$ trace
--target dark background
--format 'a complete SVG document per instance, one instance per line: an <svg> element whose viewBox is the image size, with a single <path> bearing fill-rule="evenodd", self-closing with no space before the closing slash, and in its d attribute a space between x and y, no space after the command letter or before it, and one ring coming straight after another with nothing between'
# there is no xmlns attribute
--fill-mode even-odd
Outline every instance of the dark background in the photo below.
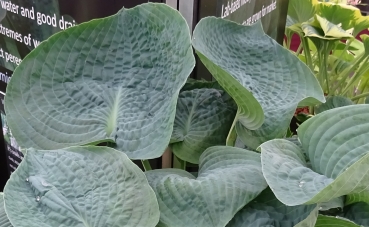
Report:
<svg viewBox="0 0 369 227"><path fill-rule="evenodd" d="M361 0L361 4L357 7L360 9L361 9L363 15L368 15L369 13L369 0Z"/></svg>
<svg viewBox="0 0 369 227"><path fill-rule="evenodd" d="M265 33L282 44L283 40L284 30L286 22L286 17L288 5L288 0L255 0L249 2L242 6L233 13L225 18L234 21L238 23L243 23L246 19L250 17L256 13L260 12L261 10L274 2L276 3L276 9L262 17L261 20ZM217 11L217 16L222 16L222 5L226 5L232 1L229 0L217 0L218 4Z"/></svg>
<svg viewBox="0 0 369 227"><path fill-rule="evenodd" d="M78 23L91 20L92 19L106 17L112 15L116 13L123 7L127 8L131 8L140 4L148 2L147 0L59 0L60 11L64 14L71 15L76 21ZM149 2L162 2L162 0L152 0Z"/></svg>

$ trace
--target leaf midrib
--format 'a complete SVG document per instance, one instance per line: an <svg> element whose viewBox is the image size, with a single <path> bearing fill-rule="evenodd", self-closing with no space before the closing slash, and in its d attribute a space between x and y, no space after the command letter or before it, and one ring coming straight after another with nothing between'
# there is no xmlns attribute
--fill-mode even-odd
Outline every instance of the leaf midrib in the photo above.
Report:
<svg viewBox="0 0 369 227"><path fill-rule="evenodd" d="M111 113L107 120L107 127L106 129L107 137L110 137L112 134L117 125L118 114L119 110L119 104L121 100L122 90L122 88L119 88L114 99L114 102L111 111Z"/></svg>
<svg viewBox="0 0 369 227"><path fill-rule="evenodd" d="M197 92L195 99L195 101L191 104L193 104L189 114L187 120L184 130L184 132L183 136L186 137L187 137L189 131L190 131L192 119L195 113L195 109L197 108L198 104L196 101L198 98L199 100L199 95Z"/></svg>

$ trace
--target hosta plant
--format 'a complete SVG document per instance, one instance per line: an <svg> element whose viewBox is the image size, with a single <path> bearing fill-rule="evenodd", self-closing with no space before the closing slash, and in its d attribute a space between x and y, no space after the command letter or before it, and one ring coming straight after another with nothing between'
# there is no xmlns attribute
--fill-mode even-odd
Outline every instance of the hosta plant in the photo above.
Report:
<svg viewBox="0 0 369 227"><path fill-rule="evenodd" d="M0 227L47 227L51 226L102 227L189 227L327 226L333 223L355 226L368 224L367 147L369 105L351 105L324 111L303 123L299 129L298 139L286 137L291 119L298 106L317 105L325 102L324 94L315 76L304 63L265 34L260 24L245 26L221 19L210 17L201 20L191 36L185 20L177 11L163 4L147 3L128 10L124 9L114 16L91 21L58 33L42 43L28 55L15 71L8 88L5 103L8 123L25 156L19 167L11 176L0 199ZM160 157L169 146L183 168L150 170L148 159ZM217 82L195 81L188 78L195 64L193 49L215 78ZM143 171L130 160L142 160L147 171ZM186 172L186 162L198 168L198 172Z"/></svg>
<svg viewBox="0 0 369 227"><path fill-rule="evenodd" d="M286 29L286 35L287 39L286 44L290 48L292 35L296 34L300 37L301 43L295 54L303 60L315 74L319 81L326 95L331 96L343 96L351 99L356 103L363 103L369 94L368 78L369 72L368 61L369 63L369 40L367 34L359 35L361 31L369 29L369 16L362 16L360 10L354 6L348 5L353 1L324 1L320 2L317 0L289 0L288 21Z"/></svg>

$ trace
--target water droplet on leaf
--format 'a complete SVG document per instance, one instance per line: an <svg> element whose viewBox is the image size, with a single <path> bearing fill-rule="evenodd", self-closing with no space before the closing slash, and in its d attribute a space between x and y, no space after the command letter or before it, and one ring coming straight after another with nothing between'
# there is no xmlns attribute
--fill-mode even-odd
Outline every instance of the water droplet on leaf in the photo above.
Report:
<svg viewBox="0 0 369 227"><path fill-rule="evenodd" d="M41 200L40 196L37 196L36 199L37 203L38 202Z"/></svg>
<svg viewBox="0 0 369 227"><path fill-rule="evenodd" d="M300 189L303 185L304 183L305 185L305 181L301 181L299 184Z"/></svg>

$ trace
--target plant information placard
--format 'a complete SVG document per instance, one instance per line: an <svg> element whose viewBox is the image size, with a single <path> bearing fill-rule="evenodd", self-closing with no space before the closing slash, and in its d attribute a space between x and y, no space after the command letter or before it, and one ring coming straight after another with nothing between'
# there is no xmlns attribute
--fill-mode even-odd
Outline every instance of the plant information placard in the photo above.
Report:
<svg viewBox="0 0 369 227"><path fill-rule="evenodd" d="M288 0L218 0L217 5L217 16L226 19L231 20L244 25L250 25L254 23L259 20L261 20L264 30L268 35L276 40L281 43L283 38L284 32L287 13Z"/></svg>
<svg viewBox="0 0 369 227"><path fill-rule="evenodd" d="M74 20L69 15L60 15L59 4L57 0L44 1L4 0L0 0L0 89L0 97L1 103L0 107L2 127L5 147L5 153L8 164L9 172L12 173L17 167L22 159L23 155L6 122L6 118L3 103L6 90L6 86L10 79L12 73L26 55L40 44L40 42L46 39L58 31L63 30L76 24Z"/></svg>

